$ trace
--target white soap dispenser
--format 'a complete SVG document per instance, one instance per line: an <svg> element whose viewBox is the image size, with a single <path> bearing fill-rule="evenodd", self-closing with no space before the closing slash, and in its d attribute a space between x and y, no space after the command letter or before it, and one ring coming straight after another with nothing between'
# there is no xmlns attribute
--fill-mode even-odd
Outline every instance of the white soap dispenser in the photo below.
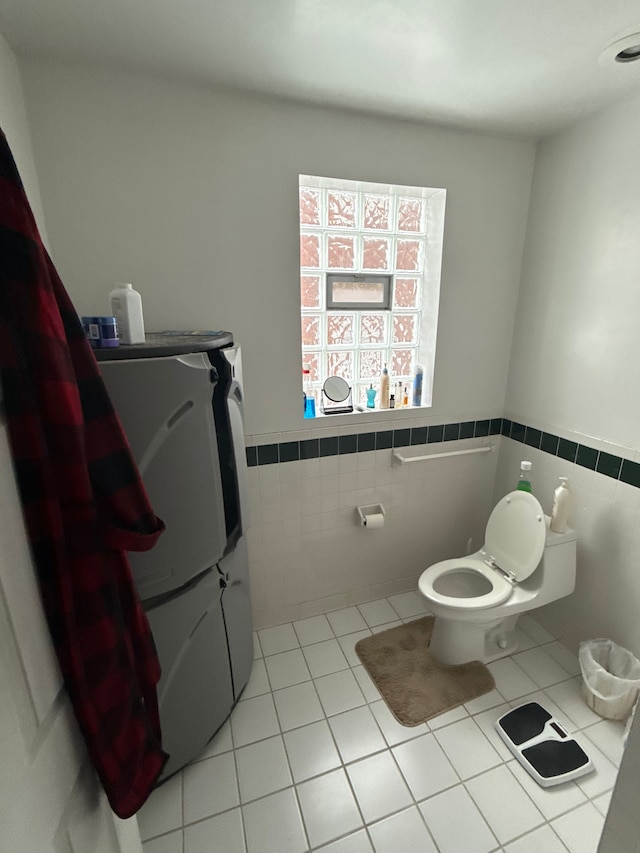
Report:
<svg viewBox="0 0 640 853"><path fill-rule="evenodd" d="M565 533L568 528L568 519L571 495L568 485L568 477L559 477L560 482L554 492L554 499L551 517L550 526L551 531L558 533Z"/></svg>

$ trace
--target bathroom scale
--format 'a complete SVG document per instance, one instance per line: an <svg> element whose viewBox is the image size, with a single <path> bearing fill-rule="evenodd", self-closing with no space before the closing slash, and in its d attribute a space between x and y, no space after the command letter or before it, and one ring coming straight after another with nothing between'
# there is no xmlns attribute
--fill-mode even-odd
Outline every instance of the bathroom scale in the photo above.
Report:
<svg viewBox="0 0 640 853"><path fill-rule="evenodd" d="M592 771L594 767L589 757L576 741L552 715L537 702L528 702L513 709L500 717L495 724L497 730L502 739L517 759L535 780L543 787L553 786L579 777Z"/></svg>

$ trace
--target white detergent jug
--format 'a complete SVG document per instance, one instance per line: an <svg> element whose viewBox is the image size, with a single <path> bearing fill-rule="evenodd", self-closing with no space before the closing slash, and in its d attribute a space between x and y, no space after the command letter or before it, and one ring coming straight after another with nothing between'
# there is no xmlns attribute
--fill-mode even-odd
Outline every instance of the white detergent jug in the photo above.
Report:
<svg viewBox="0 0 640 853"><path fill-rule="evenodd" d="M111 311L117 322L119 337L121 344L138 344L145 343L145 335L141 295L134 290L131 283L119 283L110 294Z"/></svg>

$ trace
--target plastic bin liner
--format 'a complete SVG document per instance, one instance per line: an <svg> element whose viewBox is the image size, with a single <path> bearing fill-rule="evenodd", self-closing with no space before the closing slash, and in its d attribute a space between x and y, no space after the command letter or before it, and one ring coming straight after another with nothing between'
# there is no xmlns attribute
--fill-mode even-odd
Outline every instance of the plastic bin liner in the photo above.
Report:
<svg viewBox="0 0 640 853"><path fill-rule="evenodd" d="M589 707L601 716L609 719L622 720L628 716L636 701L640 687L640 662L631 652L607 639L595 639L580 643L579 658L583 679L583 696Z"/></svg>

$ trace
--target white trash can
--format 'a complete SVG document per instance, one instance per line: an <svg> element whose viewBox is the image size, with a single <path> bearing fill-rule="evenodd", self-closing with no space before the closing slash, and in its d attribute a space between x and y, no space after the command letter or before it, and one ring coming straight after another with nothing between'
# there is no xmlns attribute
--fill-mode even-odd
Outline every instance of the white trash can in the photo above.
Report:
<svg viewBox="0 0 640 853"><path fill-rule="evenodd" d="M597 714L607 719L620 720L626 719L635 704L640 687L640 662L632 653L610 640L601 638L580 643L579 658L583 679L583 696L588 706Z"/></svg>

